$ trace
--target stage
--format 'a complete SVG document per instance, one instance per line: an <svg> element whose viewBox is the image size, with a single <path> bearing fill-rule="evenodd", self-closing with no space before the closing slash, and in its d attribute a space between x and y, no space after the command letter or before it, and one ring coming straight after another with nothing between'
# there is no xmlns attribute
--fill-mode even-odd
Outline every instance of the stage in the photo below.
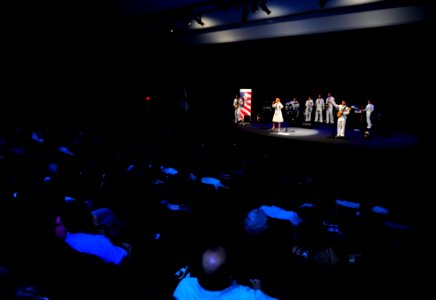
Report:
<svg viewBox="0 0 436 300"><path fill-rule="evenodd" d="M239 129L248 133L281 139L288 139L296 141L333 144L334 145L353 146L367 148L400 148L417 146L422 142L419 136L410 133L379 130L375 128L368 130L364 128L347 128L345 138L336 138L336 124L314 123L304 123L300 125L294 125L284 122L279 132L277 128L272 132L272 123L245 123L240 126Z"/></svg>

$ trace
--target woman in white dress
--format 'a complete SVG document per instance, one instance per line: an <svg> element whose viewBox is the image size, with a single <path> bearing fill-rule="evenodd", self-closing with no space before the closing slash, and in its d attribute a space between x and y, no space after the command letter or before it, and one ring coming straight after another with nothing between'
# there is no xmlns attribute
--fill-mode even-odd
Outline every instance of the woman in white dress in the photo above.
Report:
<svg viewBox="0 0 436 300"><path fill-rule="evenodd" d="M277 123L278 131L279 133L281 128L281 123L284 122L282 111L283 107L284 107L282 103L280 102L280 98L276 98L275 101L274 100L272 106L274 109L274 113L272 121L272 130L270 131L274 131L275 129L275 123Z"/></svg>

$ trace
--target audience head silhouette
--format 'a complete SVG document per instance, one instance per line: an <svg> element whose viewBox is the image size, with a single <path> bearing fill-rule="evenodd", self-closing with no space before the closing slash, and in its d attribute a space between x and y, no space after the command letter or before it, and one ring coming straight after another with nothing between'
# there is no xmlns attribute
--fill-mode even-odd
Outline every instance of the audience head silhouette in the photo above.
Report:
<svg viewBox="0 0 436 300"><path fill-rule="evenodd" d="M203 253L201 263L201 271L198 277L198 281L203 288L207 290L222 290L226 288L231 285L231 275L229 267L228 258L227 252L223 246L219 246L209 248Z"/></svg>

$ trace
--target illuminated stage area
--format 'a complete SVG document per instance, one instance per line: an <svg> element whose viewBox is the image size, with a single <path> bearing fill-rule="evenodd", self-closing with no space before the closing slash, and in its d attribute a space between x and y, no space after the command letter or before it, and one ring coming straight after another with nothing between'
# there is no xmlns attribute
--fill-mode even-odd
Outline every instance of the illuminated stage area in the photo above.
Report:
<svg viewBox="0 0 436 300"><path fill-rule="evenodd" d="M290 140L324 143L339 145L349 145L361 147L380 148L400 148L418 145L422 141L419 137L413 134L404 132L388 132L379 130L375 128L370 131L363 129L353 129L347 128L345 138L336 138L336 124L326 124L312 123L312 126L294 126L290 125L283 123L280 131L276 128L273 132L271 124L258 123L252 124L247 123L240 129L249 133L256 134L273 138L292 139Z"/></svg>

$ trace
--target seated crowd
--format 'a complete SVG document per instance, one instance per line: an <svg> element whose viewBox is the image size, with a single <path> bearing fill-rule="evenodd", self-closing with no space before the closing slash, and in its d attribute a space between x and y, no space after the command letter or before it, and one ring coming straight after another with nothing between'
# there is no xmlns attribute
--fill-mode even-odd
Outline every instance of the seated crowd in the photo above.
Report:
<svg viewBox="0 0 436 300"><path fill-rule="evenodd" d="M244 147L232 140L223 142L217 151L211 144L203 143L189 145L173 157L163 147L172 149L182 146L152 141L118 144L99 132L74 128L56 134L47 129L17 127L0 133L1 158L0 215L3 244L0 251L0 299L100 299L117 296L121 299L292 299L300 291L313 296L320 289L332 295L346 292L345 285L369 294L382 287L387 294L394 287L384 279L388 276L402 282L404 274L415 268L415 227L390 219L389 211L365 204L355 206L336 201L336 196L325 192L316 183L317 179L299 176L297 169L279 179L287 189L276 189L267 179L272 169L258 170L259 166L267 166L271 162L265 153L246 154Z"/></svg>

